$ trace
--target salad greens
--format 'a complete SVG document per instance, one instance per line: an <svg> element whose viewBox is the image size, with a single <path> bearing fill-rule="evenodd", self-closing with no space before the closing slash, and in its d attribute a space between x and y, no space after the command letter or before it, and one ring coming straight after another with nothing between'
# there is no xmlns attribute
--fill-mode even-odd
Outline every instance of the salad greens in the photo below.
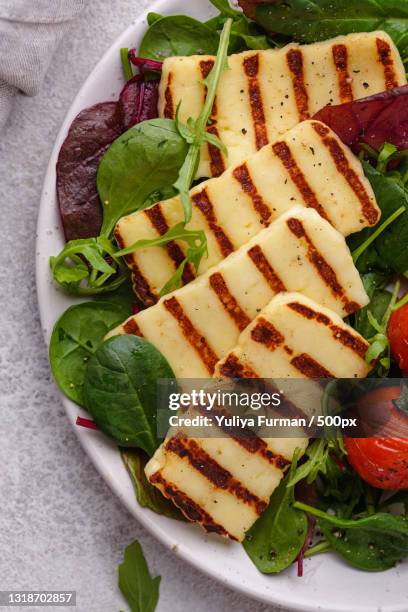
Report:
<svg viewBox="0 0 408 612"><path fill-rule="evenodd" d="M137 336L119 335L105 341L95 352L90 359L86 370L83 391L86 407L93 417L99 429L115 440L121 446L143 449L150 457L159 445L156 432L157 380L174 378L174 374L164 357L155 347L145 340Z"/></svg>
<svg viewBox="0 0 408 612"><path fill-rule="evenodd" d="M180 15L165 17L157 16L154 20L150 19L149 28L143 38L139 48L139 56L161 61L170 56L209 55L215 55L219 44L219 35L205 24L197 20L187 16Z"/></svg>
<svg viewBox="0 0 408 612"><path fill-rule="evenodd" d="M394 566L397 561L408 554L408 522L405 517L397 516L387 513L377 513L354 520L341 518L312 507L301 502L296 502L293 507L317 517L319 521L319 526L330 546L352 565L360 569L370 571L384 571Z"/></svg>
<svg viewBox="0 0 408 612"><path fill-rule="evenodd" d="M311 43L355 32L368 32L378 30L382 30L388 33L397 45L403 59L408 59L408 0L396 0L391 2L387 0L360 0L356 2L352 0L289 0L278 0L273 2L248 2L249 5L255 5L255 19L266 31L289 36L293 39L302 43Z"/></svg>
<svg viewBox="0 0 408 612"><path fill-rule="evenodd" d="M268 507L247 534L243 544L245 550L258 569L265 574L277 573L291 565L298 555L304 544L308 529L308 521L305 513L295 508L294 485L289 484L296 469L299 452L295 452L289 473L274 492L272 496Z"/></svg>
<svg viewBox="0 0 408 612"><path fill-rule="evenodd" d="M154 512L177 520L185 521L184 516L173 503L169 501L159 492L157 488L150 484L145 474L144 470L145 466L149 459L149 455L138 449L121 449L121 453L122 459L128 471L134 486L137 500L140 506L148 508Z"/></svg>
<svg viewBox="0 0 408 612"><path fill-rule="evenodd" d="M122 593L130 607L131 612L155 612L159 597L159 591L161 578L159 575L152 579L142 549L138 541L135 541L125 549L124 558L118 569L118 584Z"/></svg>
<svg viewBox="0 0 408 612"><path fill-rule="evenodd" d="M110 329L120 324L125 318L131 314L123 305L100 301L98 302L88 302L72 306L66 310L56 323L53 330L50 343L49 354L52 373L60 389L67 397L81 406L84 406L83 389L86 368L89 360L102 343L104 337Z"/></svg>

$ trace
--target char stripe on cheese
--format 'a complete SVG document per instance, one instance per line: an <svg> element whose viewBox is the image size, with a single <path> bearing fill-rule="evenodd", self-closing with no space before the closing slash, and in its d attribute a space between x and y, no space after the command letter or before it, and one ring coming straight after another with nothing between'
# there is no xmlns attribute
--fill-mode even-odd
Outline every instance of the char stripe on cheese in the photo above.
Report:
<svg viewBox="0 0 408 612"><path fill-rule="evenodd" d="M258 245L256 245L248 250L248 256L265 279L272 290L276 293L283 291L285 291L285 287L283 283L263 253L262 248Z"/></svg>
<svg viewBox="0 0 408 612"><path fill-rule="evenodd" d="M213 206L208 194L207 189L203 189L201 192L197 193L192 196L193 201L196 206L201 212L205 218L211 231L214 235L217 241L223 256L226 257L234 251L234 246L224 231L219 224L216 217Z"/></svg>
<svg viewBox="0 0 408 612"><path fill-rule="evenodd" d="M215 365L219 359L208 343L204 335L201 334L194 326L175 297L174 296L163 301L164 306L177 322L181 329L186 339L196 351L202 361L211 375L213 373Z"/></svg>
<svg viewBox="0 0 408 612"><path fill-rule="evenodd" d="M313 122L313 127L316 132L321 138L322 142L328 149L339 173L342 174L360 202L363 216L370 225L374 225L378 222L380 215L378 208L374 205L356 172L352 169L342 149L339 145L337 140L331 136L329 128L319 122Z"/></svg>
<svg viewBox="0 0 408 612"><path fill-rule="evenodd" d="M204 451L194 439L180 436L175 436L168 439L165 445L165 449L177 455L182 459L186 458L189 462L191 466L211 482L215 487L226 490L245 503L253 507L258 516L266 509L267 503L259 498L250 491L227 470L218 464L208 453Z"/></svg>
<svg viewBox="0 0 408 612"><path fill-rule="evenodd" d="M314 320L330 328L335 339L340 341L343 345L348 347L361 357L364 358L367 351L367 343L361 340L360 336L352 333L348 330L342 329L331 321L329 317L320 312L316 311L304 304L297 302L292 302L287 304L287 307L309 320Z"/></svg>
<svg viewBox="0 0 408 612"><path fill-rule="evenodd" d="M185 515L189 519L194 522L199 522L204 528L208 532L226 536L233 540L238 540L233 535L228 532L225 528L215 522L210 515L182 491L164 479L160 472L157 472L150 476L150 482L155 485L161 485L160 486L167 497L172 500L175 504Z"/></svg>
<svg viewBox="0 0 408 612"><path fill-rule="evenodd" d="M218 147L210 143L207 143L208 150L210 161L210 165L211 175L215 177L221 175L226 169L222 153ZM219 133L216 126L217 118L217 98L215 95L210 121L211 125L207 126L207 132L219 138ZM214 60L204 60L200 62L200 67L201 75L204 80L207 77L214 65ZM208 92L205 90L204 99Z"/></svg>
<svg viewBox="0 0 408 612"><path fill-rule="evenodd" d="M167 78L167 83L164 94L165 103L164 108L163 114L164 118L173 119L175 118L175 111L173 98L172 85L173 79L173 75L170 71Z"/></svg>
<svg viewBox="0 0 408 612"><path fill-rule="evenodd" d="M268 321L261 317L257 317L257 325L252 329L251 334L252 339L256 342L263 344L269 350L274 351L278 346L283 344L285 340L284 336Z"/></svg>
<svg viewBox="0 0 408 612"><path fill-rule="evenodd" d="M258 455L268 462L270 464L282 469L290 465L291 461L282 455L274 452L269 449L267 443L263 439L259 437L249 428L244 426L240 427L227 424L223 420L221 427L222 430L249 453L254 455ZM221 409L213 408L212 415L219 417L229 415L226 411Z"/></svg>
<svg viewBox="0 0 408 612"><path fill-rule="evenodd" d="M160 204L157 205L145 210L144 213L148 218L152 224L152 225L160 235L164 235L169 229L168 224L163 214ZM184 260L185 256L179 245L175 241L170 241L165 247L170 257L173 260L176 270ZM184 285L194 279L194 274L190 263L188 263L184 268L182 278Z"/></svg>
<svg viewBox="0 0 408 612"><path fill-rule="evenodd" d="M254 208L260 216L261 221L265 226L269 225L271 219L272 213L270 209L265 202L262 197L258 192L250 175L248 167L246 163L244 163L233 170L233 175L240 185L245 193L250 197Z"/></svg>
<svg viewBox="0 0 408 612"><path fill-rule="evenodd" d="M348 69L348 53L347 46L343 44L335 44L332 49L333 59L338 75L338 84L341 103L345 103L353 101L354 98L351 84L352 82Z"/></svg>
<svg viewBox="0 0 408 612"><path fill-rule="evenodd" d="M255 141L256 147L258 150L269 143L266 127L266 121L264 112L262 95L258 79L259 63L259 54L245 57L243 63L244 72L248 78L248 92L255 135Z"/></svg>
<svg viewBox="0 0 408 612"><path fill-rule="evenodd" d="M329 287L333 294L341 298L345 306L346 312L355 312L358 308L355 302L349 301L345 294L345 291L339 282L336 273L316 247L308 235L301 221L295 218L291 218L287 220L287 224L290 230L297 238L306 240L307 246L307 255L309 260L312 264L327 286Z"/></svg>
<svg viewBox="0 0 408 612"><path fill-rule="evenodd" d="M295 98L299 116L299 122L310 118L309 105L309 98L305 83L303 64L303 57L301 49L290 49L287 53L287 63L291 72Z"/></svg>
<svg viewBox="0 0 408 612"><path fill-rule="evenodd" d="M134 318L133 320L132 318L126 321L124 325L124 330L125 334L131 335L135 335L140 337L144 337L137 323Z"/></svg>
<svg viewBox="0 0 408 612"><path fill-rule="evenodd" d="M232 353L230 353L221 366L220 371L221 376L228 378L234 379L247 378L254 379L259 378L259 375L251 368L241 363L237 357Z"/></svg>
<svg viewBox="0 0 408 612"><path fill-rule="evenodd" d="M379 60L384 68L385 81L386 89L392 89L398 87L399 84L395 70L394 63L392 56L391 46L384 40L380 38L376 38L376 42L378 53Z"/></svg>
<svg viewBox="0 0 408 612"><path fill-rule="evenodd" d="M246 313L242 310L235 297L230 292L221 273L214 273L209 278L209 282L211 287L225 309L240 331L242 331L249 325L250 320Z"/></svg>
<svg viewBox="0 0 408 612"><path fill-rule="evenodd" d="M294 158L289 147L286 142L277 142L272 147L274 152L281 161L285 168L288 172L293 182L296 186L301 194L306 206L313 208L325 219L329 220L326 212L323 206L319 202L316 195L313 191L308 183L304 174L299 167Z"/></svg>
<svg viewBox="0 0 408 612"><path fill-rule="evenodd" d="M131 265L132 273L132 282L135 292L146 306L150 306L156 303L158 299L158 295L152 291L146 278L141 271L135 262L133 257Z"/></svg>
<svg viewBox="0 0 408 612"><path fill-rule="evenodd" d="M316 361L309 355L305 353L301 353L303 354L298 355L291 359L290 363L305 376L309 378L334 378L334 374L328 371L326 368Z"/></svg>

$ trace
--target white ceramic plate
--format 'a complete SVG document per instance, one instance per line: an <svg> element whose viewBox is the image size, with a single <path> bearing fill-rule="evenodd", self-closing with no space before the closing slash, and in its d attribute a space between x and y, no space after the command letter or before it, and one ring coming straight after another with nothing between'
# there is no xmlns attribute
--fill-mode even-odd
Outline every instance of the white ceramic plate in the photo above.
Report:
<svg viewBox="0 0 408 612"><path fill-rule="evenodd" d="M248 595L266 602L280 604L288 608L305 612L320 610L327 612L408 612L408 563L404 563L392 570L379 574L364 573L353 569L329 554L318 556L305 562L305 571L303 579L297 578L295 566L278 576L265 576L258 572L240 545L223 541L216 536L207 536L197 527L164 518L138 506L131 483L115 446L99 433L73 426L76 418L82 411L69 400L62 398L68 416L82 445L108 484L137 519L157 537L186 560L211 576ZM130 26L103 57L84 84L69 111L57 138L46 175L38 221L37 262L37 288L42 325L47 344L56 319L74 301L57 290L50 281L49 257L59 252L64 244L56 202L55 183L55 168L58 152L73 119L80 110L98 102L116 98L123 84L119 53L120 47L136 47L146 28L145 14ZM205 0L161 0L149 9L164 14L187 14L200 19L210 16L213 10Z"/></svg>

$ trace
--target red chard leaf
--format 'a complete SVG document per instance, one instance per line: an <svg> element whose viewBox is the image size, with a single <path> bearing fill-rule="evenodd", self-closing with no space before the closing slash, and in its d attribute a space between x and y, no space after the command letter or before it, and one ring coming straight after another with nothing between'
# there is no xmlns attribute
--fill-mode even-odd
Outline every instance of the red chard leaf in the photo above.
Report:
<svg viewBox="0 0 408 612"><path fill-rule="evenodd" d="M346 144L357 154L360 152L360 143L365 143L378 151L385 142L393 144L400 149L408 149L408 85L362 99L339 105L327 106L318 112L314 118L320 120L330 127L340 138Z"/></svg>

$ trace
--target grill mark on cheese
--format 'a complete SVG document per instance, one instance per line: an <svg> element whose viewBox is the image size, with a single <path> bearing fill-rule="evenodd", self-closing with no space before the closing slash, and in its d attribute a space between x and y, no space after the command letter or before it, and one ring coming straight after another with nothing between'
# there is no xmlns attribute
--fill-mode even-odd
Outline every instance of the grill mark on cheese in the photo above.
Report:
<svg viewBox="0 0 408 612"><path fill-rule="evenodd" d="M384 69L385 85L387 90L395 88L399 85L396 73L394 67L394 63L392 57L392 53L391 48L388 42L384 41L383 39L377 38L376 41L377 51L379 62L383 65Z"/></svg>
<svg viewBox="0 0 408 612"><path fill-rule="evenodd" d="M292 80L295 98L299 116L299 122L310 118L309 107L309 98L304 79L303 58L302 51L299 49L290 49L286 55L287 62L289 69L292 74Z"/></svg>
<svg viewBox="0 0 408 612"><path fill-rule="evenodd" d="M155 230L162 236L168 231L169 227L162 210L160 204L157 204L151 208L145 210L144 213L148 218ZM176 270L181 264L185 258L184 254L179 245L175 241L170 241L165 247L169 256L175 264ZM184 269L182 277L183 283L186 284L193 280L195 277L190 264L188 262Z"/></svg>
<svg viewBox="0 0 408 612"><path fill-rule="evenodd" d="M158 300L158 296L152 291L147 280L143 275L140 269L135 262L134 258L131 263L132 271L132 281L134 288L136 292L140 297L142 301L146 306L150 306L155 304Z"/></svg>
<svg viewBox="0 0 408 612"><path fill-rule="evenodd" d="M163 494L173 502L183 513L190 521L197 522L201 524L206 531L216 533L220 535L226 536L233 540L238 541L236 537L231 534L222 526L215 522L209 514L198 504L173 484L165 480L165 479L159 471L150 476L149 480L153 484L162 488Z"/></svg>
<svg viewBox="0 0 408 612"><path fill-rule="evenodd" d="M284 343L285 339L284 337L269 321L262 317L258 317L256 326L252 329L251 334L251 338L256 342L264 345L268 350L273 351Z"/></svg>
<svg viewBox="0 0 408 612"><path fill-rule="evenodd" d="M314 311L312 308L303 304L297 302L287 303L287 307L309 320L314 320L328 327L331 331L334 339L338 341L346 347L350 349L362 358L364 358L368 348L368 343L363 338L356 336L346 329L340 327L334 323L323 313Z"/></svg>
<svg viewBox="0 0 408 612"><path fill-rule="evenodd" d="M234 247L230 240L218 223L213 206L209 197L206 189L205 189L193 195L192 199L197 208L198 208L205 218L211 231L214 235L224 258L234 251Z"/></svg>
<svg viewBox="0 0 408 612"><path fill-rule="evenodd" d="M327 369L316 361L309 355L305 353L303 353L291 359L290 363L299 371L304 375L309 378L334 378L334 375L330 373Z"/></svg>
<svg viewBox="0 0 408 612"><path fill-rule="evenodd" d="M306 205L316 210L324 219L329 220L326 212L318 200L316 195L308 183L305 176L300 168L297 164L287 143L283 141L272 144L272 148L275 154L280 160L287 171L292 181L296 186L300 193Z"/></svg>
<svg viewBox="0 0 408 612"><path fill-rule="evenodd" d="M131 335L135 335L143 338L143 334L140 329L135 319L131 318L123 324L123 329L126 334Z"/></svg>
<svg viewBox="0 0 408 612"><path fill-rule="evenodd" d="M360 202L363 215L370 225L375 225L379 218L379 212L374 205L367 192L363 184L357 174L351 167L344 152L336 139L330 135L330 129L320 123L313 122L313 128L320 137L323 143L329 151L338 171L345 179Z"/></svg>
<svg viewBox="0 0 408 612"><path fill-rule="evenodd" d="M239 183L242 189L251 199L254 209L260 216L262 223L266 226L270 225L271 211L257 190L251 178L247 164L243 162L243 164L235 168L232 173L234 177Z"/></svg>
<svg viewBox="0 0 408 612"><path fill-rule="evenodd" d="M334 296L341 299L348 314L354 312L360 308L358 304L349 300L344 289L341 285L334 270L324 258L322 254L318 250L306 232L302 223L299 219L293 218L287 219L287 225L290 231L299 239L304 239L307 246L307 256L310 262L324 282L329 288Z"/></svg>
<svg viewBox="0 0 408 612"><path fill-rule="evenodd" d="M255 135L256 148L259 150L269 142L266 127L266 122L260 85L258 80L259 64L259 54L255 54L244 58L243 65L244 71L248 81L248 89L249 99Z"/></svg>
<svg viewBox="0 0 408 612"><path fill-rule="evenodd" d="M263 276L269 285L272 290L276 293L282 292L286 290L285 286L268 261L259 245L254 245L247 253L250 258L258 270Z"/></svg>
<svg viewBox="0 0 408 612"><path fill-rule="evenodd" d="M213 373L215 366L219 359L208 343L206 339L194 326L183 310L182 307L175 297L163 300L163 304L170 314L174 317L182 331L185 338L195 350L210 374Z"/></svg>
<svg viewBox="0 0 408 612"><path fill-rule="evenodd" d="M281 455L270 450L264 440L256 435L254 431L247 427L230 426L224 421L222 421L223 424L219 426L223 431L249 453L258 455L264 459L269 463L282 470L292 463L287 459ZM220 409L212 408L212 416L232 416L227 411Z"/></svg>
<svg viewBox="0 0 408 612"><path fill-rule="evenodd" d="M215 486L216 488L227 491L238 499L254 509L259 516L266 509L267 503L252 493L238 480L227 470L214 460L205 450L200 447L194 439L180 436L169 438L165 446L166 450L176 455L182 459L186 458L191 466Z"/></svg>
<svg viewBox="0 0 408 612"><path fill-rule="evenodd" d="M224 172L226 168L222 154L219 148L207 142L207 147L210 159L211 176L215 177L220 175ZM207 132L219 138L219 133L216 126L218 109L217 104L217 99L215 96L211 116L211 125L207 127ZM214 60L204 60L200 61L200 70L203 79L207 78L214 65Z"/></svg>
<svg viewBox="0 0 408 612"><path fill-rule="evenodd" d="M173 73L169 72L166 86L164 94L164 98L165 102L163 113L164 118L174 119L175 115L174 104L173 98L172 87L173 77Z"/></svg>
<svg viewBox="0 0 408 612"><path fill-rule="evenodd" d="M333 60L337 73L340 98L342 103L350 102L354 100L351 84L352 80L348 71L348 51L346 45L342 44L334 44L332 50Z"/></svg>
<svg viewBox="0 0 408 612"><path fill-rule="evenodd" d="M236 378L238 379L243 378L256 379L260 377L251 367L246 364L243 364L235 354L230 353L225 359L219 369L221 375L227 378Z"/></svg>
<svg viewBox="0 0 408 612"><path fill-rule="evenodd" d="M250 323L250 319L242 309L235 298L230 292L221 273L216 272L209 277L209 284L224 308L236 325L239 331L243 331Z"/></svg>

